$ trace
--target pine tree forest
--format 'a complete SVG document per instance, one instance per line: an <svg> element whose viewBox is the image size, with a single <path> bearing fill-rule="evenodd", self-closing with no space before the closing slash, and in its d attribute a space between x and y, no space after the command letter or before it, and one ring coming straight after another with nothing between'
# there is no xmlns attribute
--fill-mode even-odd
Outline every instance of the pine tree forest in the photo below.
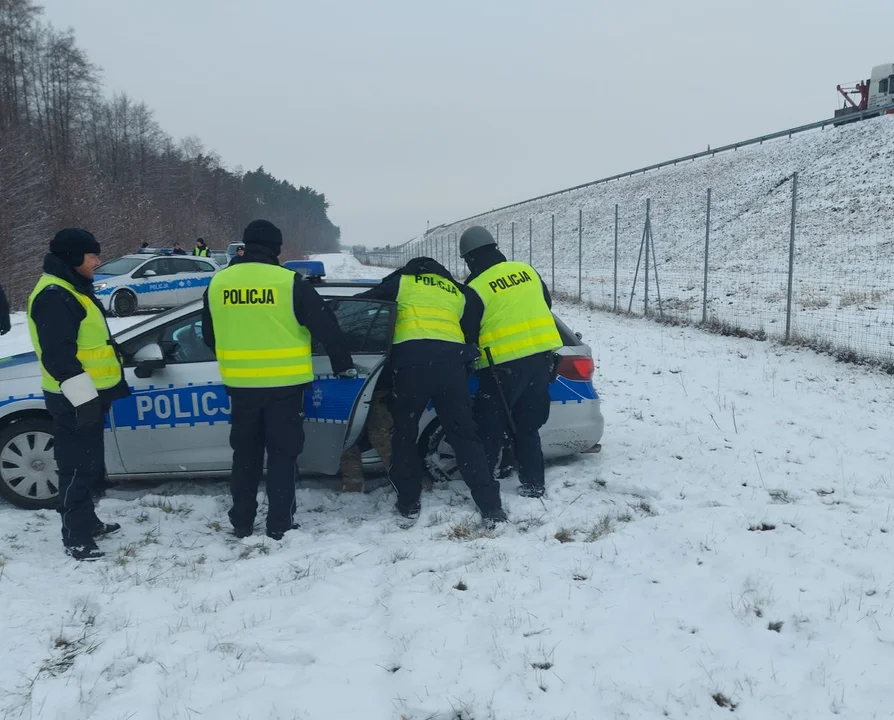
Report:
<svg viewBox="0 0 894 720"><path fill-rule="evenodd" d="M221 159L193 136L177 141L160 128L149 106L124 94L105 95L99 70L77 44L72 30L55 30L43 17L41 7L30 0L0 0L0 280L14 308L20 310L39 272L49 240L60 227L81 226L93 232L102 245L104 259L135 251L142 243L168 247L178 241L188 250L200 236L215 250L224 250L227 244L240 238L242 227L260 216L277 224L284 233L284 257L295 258L307 253L337 251L341 231L328 219L326 195L273 177L261 167L250 173L225 168Z"/></svg>

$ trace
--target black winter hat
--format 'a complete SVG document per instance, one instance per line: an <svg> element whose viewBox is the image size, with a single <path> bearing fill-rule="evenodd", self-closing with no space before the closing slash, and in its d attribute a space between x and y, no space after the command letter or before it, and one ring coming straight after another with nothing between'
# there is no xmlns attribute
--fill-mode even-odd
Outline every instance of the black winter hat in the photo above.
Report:
<svg viewBox="0 0 894 720"><path fill-rule="evenodd" d="M77 267L83 264L85 254L89 253L100 254L102 248L92 233L80 228L66 228L56 233L49 247L50 253L58 257L72 267Z"/></svg>
<svg viewBox="0 0 894 720"><path fill-rule="evenodd" d="M246 246L251 244L258 245L275 251L278 256L283 243L282 233L274 224L269 221L260 219L253 221L245 228L242 239Z"/></svg>

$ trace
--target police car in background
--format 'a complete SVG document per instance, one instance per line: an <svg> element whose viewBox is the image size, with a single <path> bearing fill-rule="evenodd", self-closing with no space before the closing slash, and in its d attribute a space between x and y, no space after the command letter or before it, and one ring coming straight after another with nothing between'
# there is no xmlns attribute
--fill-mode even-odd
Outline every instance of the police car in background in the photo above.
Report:
<svg viewBox="0 0 894 720"><path fill-rule="evenodd" d="M113 336L124 357L125 376L133 395L113 403L106 424L106 465L109 476L116 479L159 479L221 477L230 473L232 453L229 443L229 402L214 354L202 341L201 300L195 300L130 327ZM316 342L312 348L315 379L305 397L305 445L298 462L300 473L332 476L338 474L343 450L356 444L363 433L373 393L390 349L396 310L395 303L353 297L376 282L351 280L322 283L317 289L337 317L360 375L354 380L334 378L326 351ZM23 508L54 507L59 500L53 448L52 423L44 405L37 357L33 352L0 359L0 495ZM541 430L544 454L549 459L597 449L604 430L599 398L592 382L594 365L590 349L557 317L557 326L565 346L559 349L558 375L549 388L552 401L549 421ZM420 418L418 443L429 475L437 481L457 478L456 461L432 406ZM469 392L476 390L473 378Z"/></svg>
<svg viewBox="0 0 894 720"><path fill-rule="evenodd" d="M215 273L222 269L220 265L208 258L172 254L159 250L123 256L104 263L97 268L94 275L94 288L96 296L108 314L123 317L131 315L141 310L174 308L201 297Z"/></svg>

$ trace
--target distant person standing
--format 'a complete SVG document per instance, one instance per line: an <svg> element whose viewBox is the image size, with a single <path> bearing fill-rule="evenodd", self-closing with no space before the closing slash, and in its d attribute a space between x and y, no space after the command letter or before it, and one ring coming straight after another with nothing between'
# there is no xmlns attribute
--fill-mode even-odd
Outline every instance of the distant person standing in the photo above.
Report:
<svg viewBox="0 0 894 720"><path fill-rule="evenodd" d="M177 255L185 255L187 254L185 250L183 250L179 242L175 242L172 250L172 254Z"/></svg>
<svg viewBox="0 0 894 720"><path fill-rule="evenodd" d="M10 308L5 294L2 285L0 285L0 336L4 335L11 330Z"/></svg>
<svg viewBox="0 0 894 720"><path fill-rule="evenodd" d="M236 255L232 258L227 266L237 264L241 262L245 254L245 246L239 246L236 251Z"/></svg>
<svg viewBox="0 0 894 720"><path fill-rule="evenodd" d="M208 257L210 256L210 248L206 244L203 238L199 237L197 241L192 253L193 256Z"/></svg>
<svg viewBox="0 0 894 720"><path fill-rule="evenodd" d="M113 401L130 394L102 309L93 293L93 274L99 263L100 245L92 234L80 228L68 228L57 233L49 245L50 252L44 259L43 272L28 300L27 317L31 339L39 361L46 407L53 420L53 448L58 471L62 538L67 554L78 560L94 560L102 557L95 540L120 529L120 525L101 522L96 515L92 492L105 484L104 431L105 414Z"/></svg>

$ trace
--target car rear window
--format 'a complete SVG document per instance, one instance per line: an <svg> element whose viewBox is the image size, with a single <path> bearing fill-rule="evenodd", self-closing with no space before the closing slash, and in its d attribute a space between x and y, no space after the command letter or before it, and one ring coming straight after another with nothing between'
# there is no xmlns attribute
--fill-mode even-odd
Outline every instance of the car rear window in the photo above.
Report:
<svg viewBox="0 0 894 720"><path fill-rule="evenodd" d="M115 259L107 262L96 268L95 273L100 274L114 276L122 275L130 272L143 263L146 262L146 258L129 258L125 257Z"/></svg>

